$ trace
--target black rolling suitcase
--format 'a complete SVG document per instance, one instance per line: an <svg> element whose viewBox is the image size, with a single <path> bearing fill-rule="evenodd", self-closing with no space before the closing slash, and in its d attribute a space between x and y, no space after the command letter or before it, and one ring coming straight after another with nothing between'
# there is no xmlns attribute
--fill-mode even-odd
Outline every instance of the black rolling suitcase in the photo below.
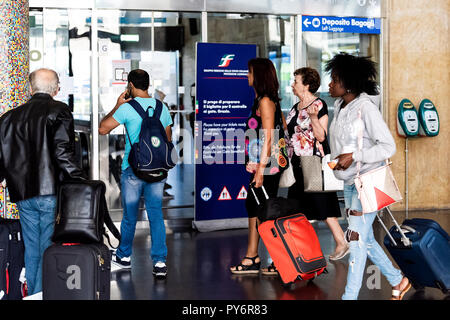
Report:
<svg viewBox="0 0 450 320"><path fill-rule="evenodd" d="M58 193L58 202L54 233L52 239L55 243L44 252L43 261L43 300L110 300L111 254L109 249L103 242L105 235L110 243L109 237L106 232L105 225L120 242L120 233L115 226L108 212L105 194L106 186L101 180L79 180L75 181L66 181L61 184Z"/></svg>
<svg viewBox="0 0 450 320"><path fill-rule="evenodd" d="M64 243L60 244L54 244L48 248L44 253L43 264L43 300L110 300L111 263L111 254L109 248L102 243L81 244L79 243Z"/></svg>
<svg viewBox="0 0 450 320"><path fill-rule="evenodd" d="M19 220L6 219L0 218L0 300L20 300L27 295L26 281L24 276L25 272L24 259L24 245L21 230L21 226Z"/></svg>

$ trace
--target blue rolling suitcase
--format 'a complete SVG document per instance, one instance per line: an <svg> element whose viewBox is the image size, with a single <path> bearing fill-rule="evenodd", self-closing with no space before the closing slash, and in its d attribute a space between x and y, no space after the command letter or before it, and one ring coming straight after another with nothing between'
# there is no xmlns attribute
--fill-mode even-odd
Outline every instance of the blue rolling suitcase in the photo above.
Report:
<svg viewBox="0 0 450 320"><path fill-rule="evenodd" d="M442 229L438 223L429 219L406 219L401 226L398 225L389 209L386 209L394 221L395 225L388 231L380 219L379 220L387 232L387 234L384 239L384 244L404 274L411 282L415 289L421 289L425 287L433 287L441 289L446 294L450 288L450 238L446 231Z"/></svg>

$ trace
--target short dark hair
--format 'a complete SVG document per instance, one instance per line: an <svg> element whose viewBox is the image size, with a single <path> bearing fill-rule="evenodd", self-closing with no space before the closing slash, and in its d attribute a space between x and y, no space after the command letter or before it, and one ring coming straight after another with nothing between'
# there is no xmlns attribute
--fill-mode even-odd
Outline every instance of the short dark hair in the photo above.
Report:
<svg viewBox="0 0 450 320"><path fill-rule="evenodd" d="M320 86L321 82L320 76L317 70L314 69L309 67L305 67L297 69L293 72L294 76L300 75L302 78L302 82L304 86L309 85L309 90L312 94L316 93Z"/></svg>
<svg viewBox="0 0 450 320"><path fill-rule="evenodd" d="M146 90L149 88L150 80L149 74L144 70L140 69L137 69L130 71L127 78L129 83L130 81L136 89Z"/></svg>
<svg viewBox="0 0 450 320"><path fill-rule="evenodd" d="M258 95L258 96L262 97L266 96L274 102L276 103L281 100L278 94L279 87L279 83L277 77L276 71L272 61L266 58L254 58L248 61L248 68L252 70L253 76L253 87Z"/></svg>
<svg viewBox="0 0 450 320"><path fill-rule="evenodd" d="M378 94L378 88L376 80L377 74L376 63L371 60L370 57L359 57L351 55L347 53L339 53L326 63L325 72L331 72L331 75L335 75L339 80L343 86L343 87L356 95L358 95L364 92L370 95L374 95Z"/></svg>

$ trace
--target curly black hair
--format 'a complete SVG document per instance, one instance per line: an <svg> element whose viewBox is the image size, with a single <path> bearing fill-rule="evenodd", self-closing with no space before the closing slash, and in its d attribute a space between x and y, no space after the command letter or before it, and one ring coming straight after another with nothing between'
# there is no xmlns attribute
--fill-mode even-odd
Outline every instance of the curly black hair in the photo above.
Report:
<svg viewBox="0 0 450 320"><path fill-rule="evenodd" d="M377 95L379 92L376 80L377 74L376 63L369 58L371 57L359 57L351 55L347 53L339 53L326 63L325 72L331 72L331 75L335 75L346 89L355 94L358 95L364 92L370 95Z"/></svg>

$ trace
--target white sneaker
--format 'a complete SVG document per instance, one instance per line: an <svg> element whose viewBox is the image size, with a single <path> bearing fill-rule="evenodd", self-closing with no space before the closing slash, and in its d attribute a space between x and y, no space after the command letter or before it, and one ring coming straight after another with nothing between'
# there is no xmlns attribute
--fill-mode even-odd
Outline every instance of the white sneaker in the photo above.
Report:
<svg viewBox="0 0 450 320"><path fill-rule="evenodd" d="M130 269L131 267L131 259L130 257L126 257L120 258L117 256L115 252L112 254L111 260L112 264L119 268L124 269Z"/></svg>
<svg viewBox="0 0 450 320"><path fill-rule="evenodd" d="M24 297L22 300L43 300L42 291L41 291L37 293L35 293L35 294Z"/></svg>
<svg viewBox="0 0 450 320"><path fill-rule="evenodd" d="M159 261L154 265L153 270L153 275L158 278L165 278L167 275L167 267L165 263L161 261Z"/></svg>

